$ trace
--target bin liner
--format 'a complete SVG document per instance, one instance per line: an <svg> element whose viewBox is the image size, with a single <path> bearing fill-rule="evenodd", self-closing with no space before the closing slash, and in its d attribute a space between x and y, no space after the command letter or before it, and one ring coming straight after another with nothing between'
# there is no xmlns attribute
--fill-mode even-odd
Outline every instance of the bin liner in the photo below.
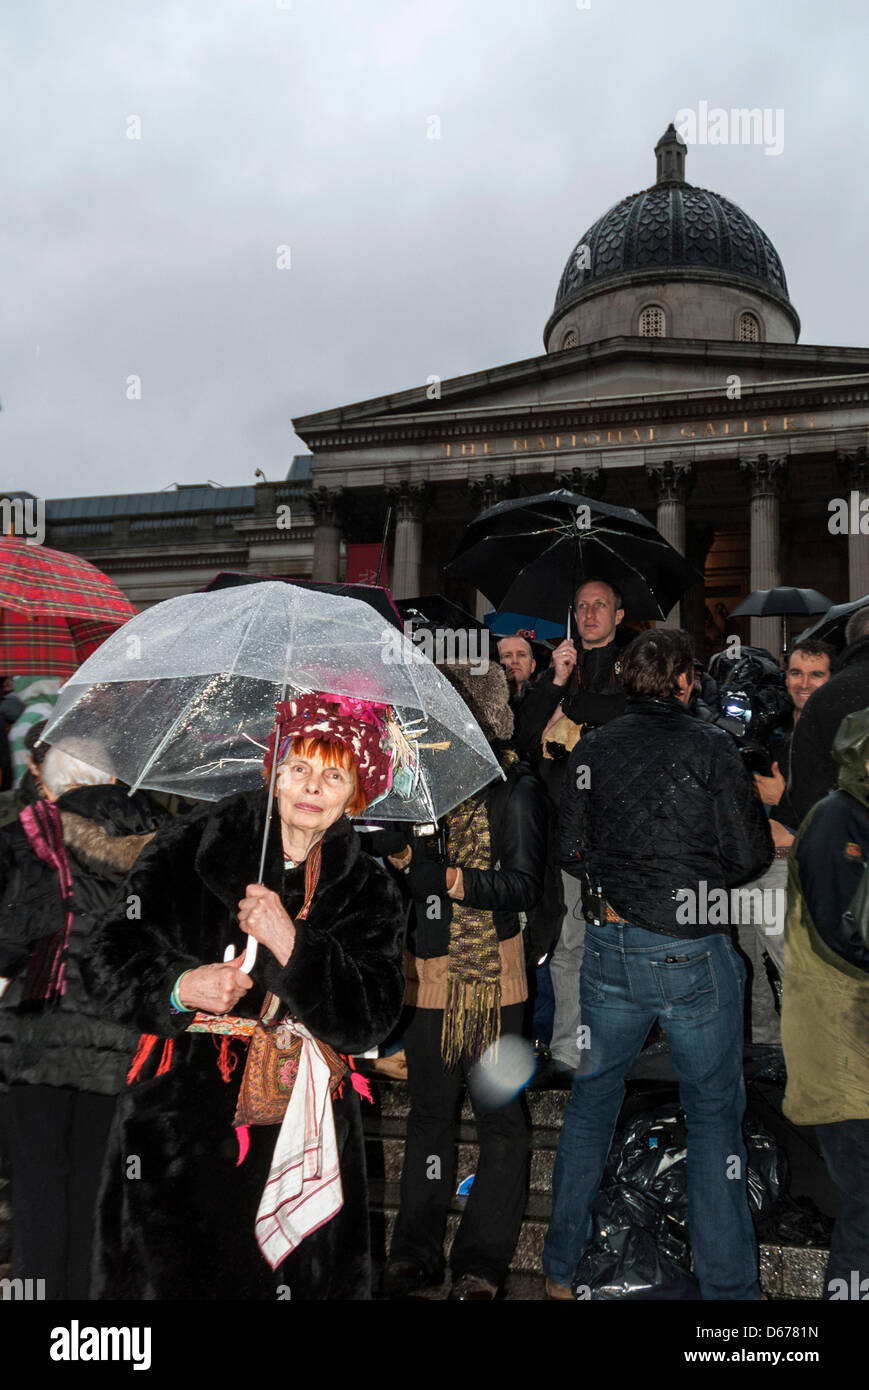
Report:
<svg viewBox="0 0 869 1390"><path fill-rule="evenodd" d="M602 1189L592 1207L593 1229L597 1243L606 1243L614 1232L634 1227L644 1229L655 1237L659 1249L685 1268L690 1268L690 1249L686 1229L672 1218L660 1202L629 1186L623 1185Z"/></svg>
<svg viewBox="0 0 869 1390"><path fill-rule="evenodd" d="M611 1231L606 1240L595 1245L580 1259L573 1283L575 1297L596 1300L695 1300L700 1298L699 1286L693 1275L660 1248L654 1235L636 1225L624 1229Z"/></svg>

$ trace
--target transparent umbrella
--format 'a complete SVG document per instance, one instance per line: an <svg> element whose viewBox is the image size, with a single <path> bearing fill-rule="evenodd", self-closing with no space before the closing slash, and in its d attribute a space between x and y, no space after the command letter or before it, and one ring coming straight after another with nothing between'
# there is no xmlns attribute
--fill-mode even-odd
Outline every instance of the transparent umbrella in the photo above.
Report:
<svg viewBox="0 0 869 1390"><path fill-rule="evenodd" d="M500 774L497 760L463 700L419 649L365 603L274 582L185 596L161 603L134 618L104 642L66 683L43 737L132 785L209 800L261 785L263 752L275 718L275 702L298 693L323 692L390 705L406 756L398 766L391 791L367 808L364 819L434 821Z"/></svg>
<svg viewBox="0 0 869 1390"><path fill-rule="evenodd" d="M483 733L458 694L417 647L366 603L273 582L175 598L145 611L105 641L66 683L42 738L132 785L210 800L263 785L263 753L275 719L275 702L300 693L319 692L390 705L390 738L401 751L390 790L366 809L366 819L434 822L501 773ZM256 955L256 941L250 937L241 968L249 972ZM266 815L258 878L263 879L269 819ZM274 789L275 759L268 791L268 806Z"/></svg>

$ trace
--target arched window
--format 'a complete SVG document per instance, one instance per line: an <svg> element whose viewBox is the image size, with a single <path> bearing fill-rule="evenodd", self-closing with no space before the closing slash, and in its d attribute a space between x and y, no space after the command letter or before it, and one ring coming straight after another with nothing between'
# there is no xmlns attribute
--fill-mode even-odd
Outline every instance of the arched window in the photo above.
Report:
<svg viewBox="0 0 869 1390"><path fill-rule="evenodd" d="M576 347L579 343L579 336L576 329L572 328L565 333L561 346L562 350L565 350Z"/></svg>
<svg viewBox="0 0 869 1390"><path fill-rule="evenodd" d="M760 323L756 315L750 312L744 312L739 316L738 325L738 342L760 342Z"/></svg>
<svg viewBox="0 0 869 1390"><path fill-rule="evenodd" d="M666 325L664 311L660 306L650 305L642 310L639 317L639 336L650 338L664 338Z"/></svg>

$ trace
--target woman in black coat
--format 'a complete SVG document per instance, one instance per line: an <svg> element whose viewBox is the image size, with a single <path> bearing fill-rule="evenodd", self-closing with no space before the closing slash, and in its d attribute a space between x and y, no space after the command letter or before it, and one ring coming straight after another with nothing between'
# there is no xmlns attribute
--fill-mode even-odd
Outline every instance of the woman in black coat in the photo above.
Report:
<svg viewBox="0 0 869 1390"><path fill-rule="evenodd" d="M503 756L504 780L497 780L446 817L444 854L430 858L418 840L414 851L389 859L402 873L416 911L409 937L407 1004L414 1006L404 1037L411 1102L401 1188L401 1202L383 1282L384 1293L395 1298L443 1281L445 1220L454 1188L456 1116L460 1093L481 1053L496 1040L520 1036L527 993L519 914L530 910L541 897L546 856L546 807L542 783L505 747L513 729L503 668L492 665L484 677L466 665L440 667L458 690L492 745ZM505 1279L520 1227L526 1198L529 1128L522 1098L512 1094L483 1102L472 1089L479 1144L479 1164L450 1258L452 1277L451 1299L481 1301L494 1298Z"/></svg>
<svg viewBox="0 0 869 1390"><path fill-rule="evenodd" d="M316 1038L343 1054L357 1054L383 1040L399 1014L402 996L400 895L384 870L364 852L350 821L383 786L382 724L373 715L367 724L315 696L281 705L277 792L280 834L272 824L262 888L256 884L267 797L259 790L196 811L171 826L143 857L126 890L142 908L139 921L119 911L103 926L89 973L90 984L115 1017L147 1034L135 1069L138 1075L121 1100L101 1202L95 1294L104 1298L199 1299L356 1299L371 1296L367 1192L359 1102L348 1075L333 1103L344 1206L275 1265L258 1243L255 1226L276 1149L277 1125L252 1126L246 1156L233 1126L245 1057L241 1030L259 1015L267 991ZM238 967L247 932L261 944L249 975ZM304 921L302 912L315 858L320 863ZM204 1024L229 1031L188 1032L193 1012Z"/></svg>
<svg viewBox="0 0 869 1390"><path fill-rule="evenodd" d="M86 992L80 974L91 945L94 922L120 892L124 879L157 827L157 816L144 794L132 798L105 773L52 748L39 767L45 795L0 832L0 973L11 980L0 1004L0 1074L4 1082L5 1144L11 1164L13 1208L13 1277L34 1280L31 1296L49 1299L88 1298L94 1210L103 1159L114 1110L138 1037L111 1020Z"/></svg>

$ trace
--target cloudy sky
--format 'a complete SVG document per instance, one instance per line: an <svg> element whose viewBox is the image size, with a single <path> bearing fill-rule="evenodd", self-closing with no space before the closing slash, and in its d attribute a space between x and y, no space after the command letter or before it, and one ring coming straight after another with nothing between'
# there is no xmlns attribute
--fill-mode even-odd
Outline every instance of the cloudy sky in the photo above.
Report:
<svg viewBox="0 0 869 1390"><path fill-rule="evenodd" d="M537 354L564 261L590 222L621 197L654 182L654 143L680 109L752 107L775 111L781 152L767 156L762 145L695 145L689 149L686 176L743 206L770 235L782 256L805 343L867 345L866 229L869 224L865 82L869 12L863 0L497 0L14 0L5 9L0 42L3 192L0 220L0 458L2 487L53 497L160 489L175 482L251 483L255 467L278 479L303 445L293 433L292 417Z"/></svg>

